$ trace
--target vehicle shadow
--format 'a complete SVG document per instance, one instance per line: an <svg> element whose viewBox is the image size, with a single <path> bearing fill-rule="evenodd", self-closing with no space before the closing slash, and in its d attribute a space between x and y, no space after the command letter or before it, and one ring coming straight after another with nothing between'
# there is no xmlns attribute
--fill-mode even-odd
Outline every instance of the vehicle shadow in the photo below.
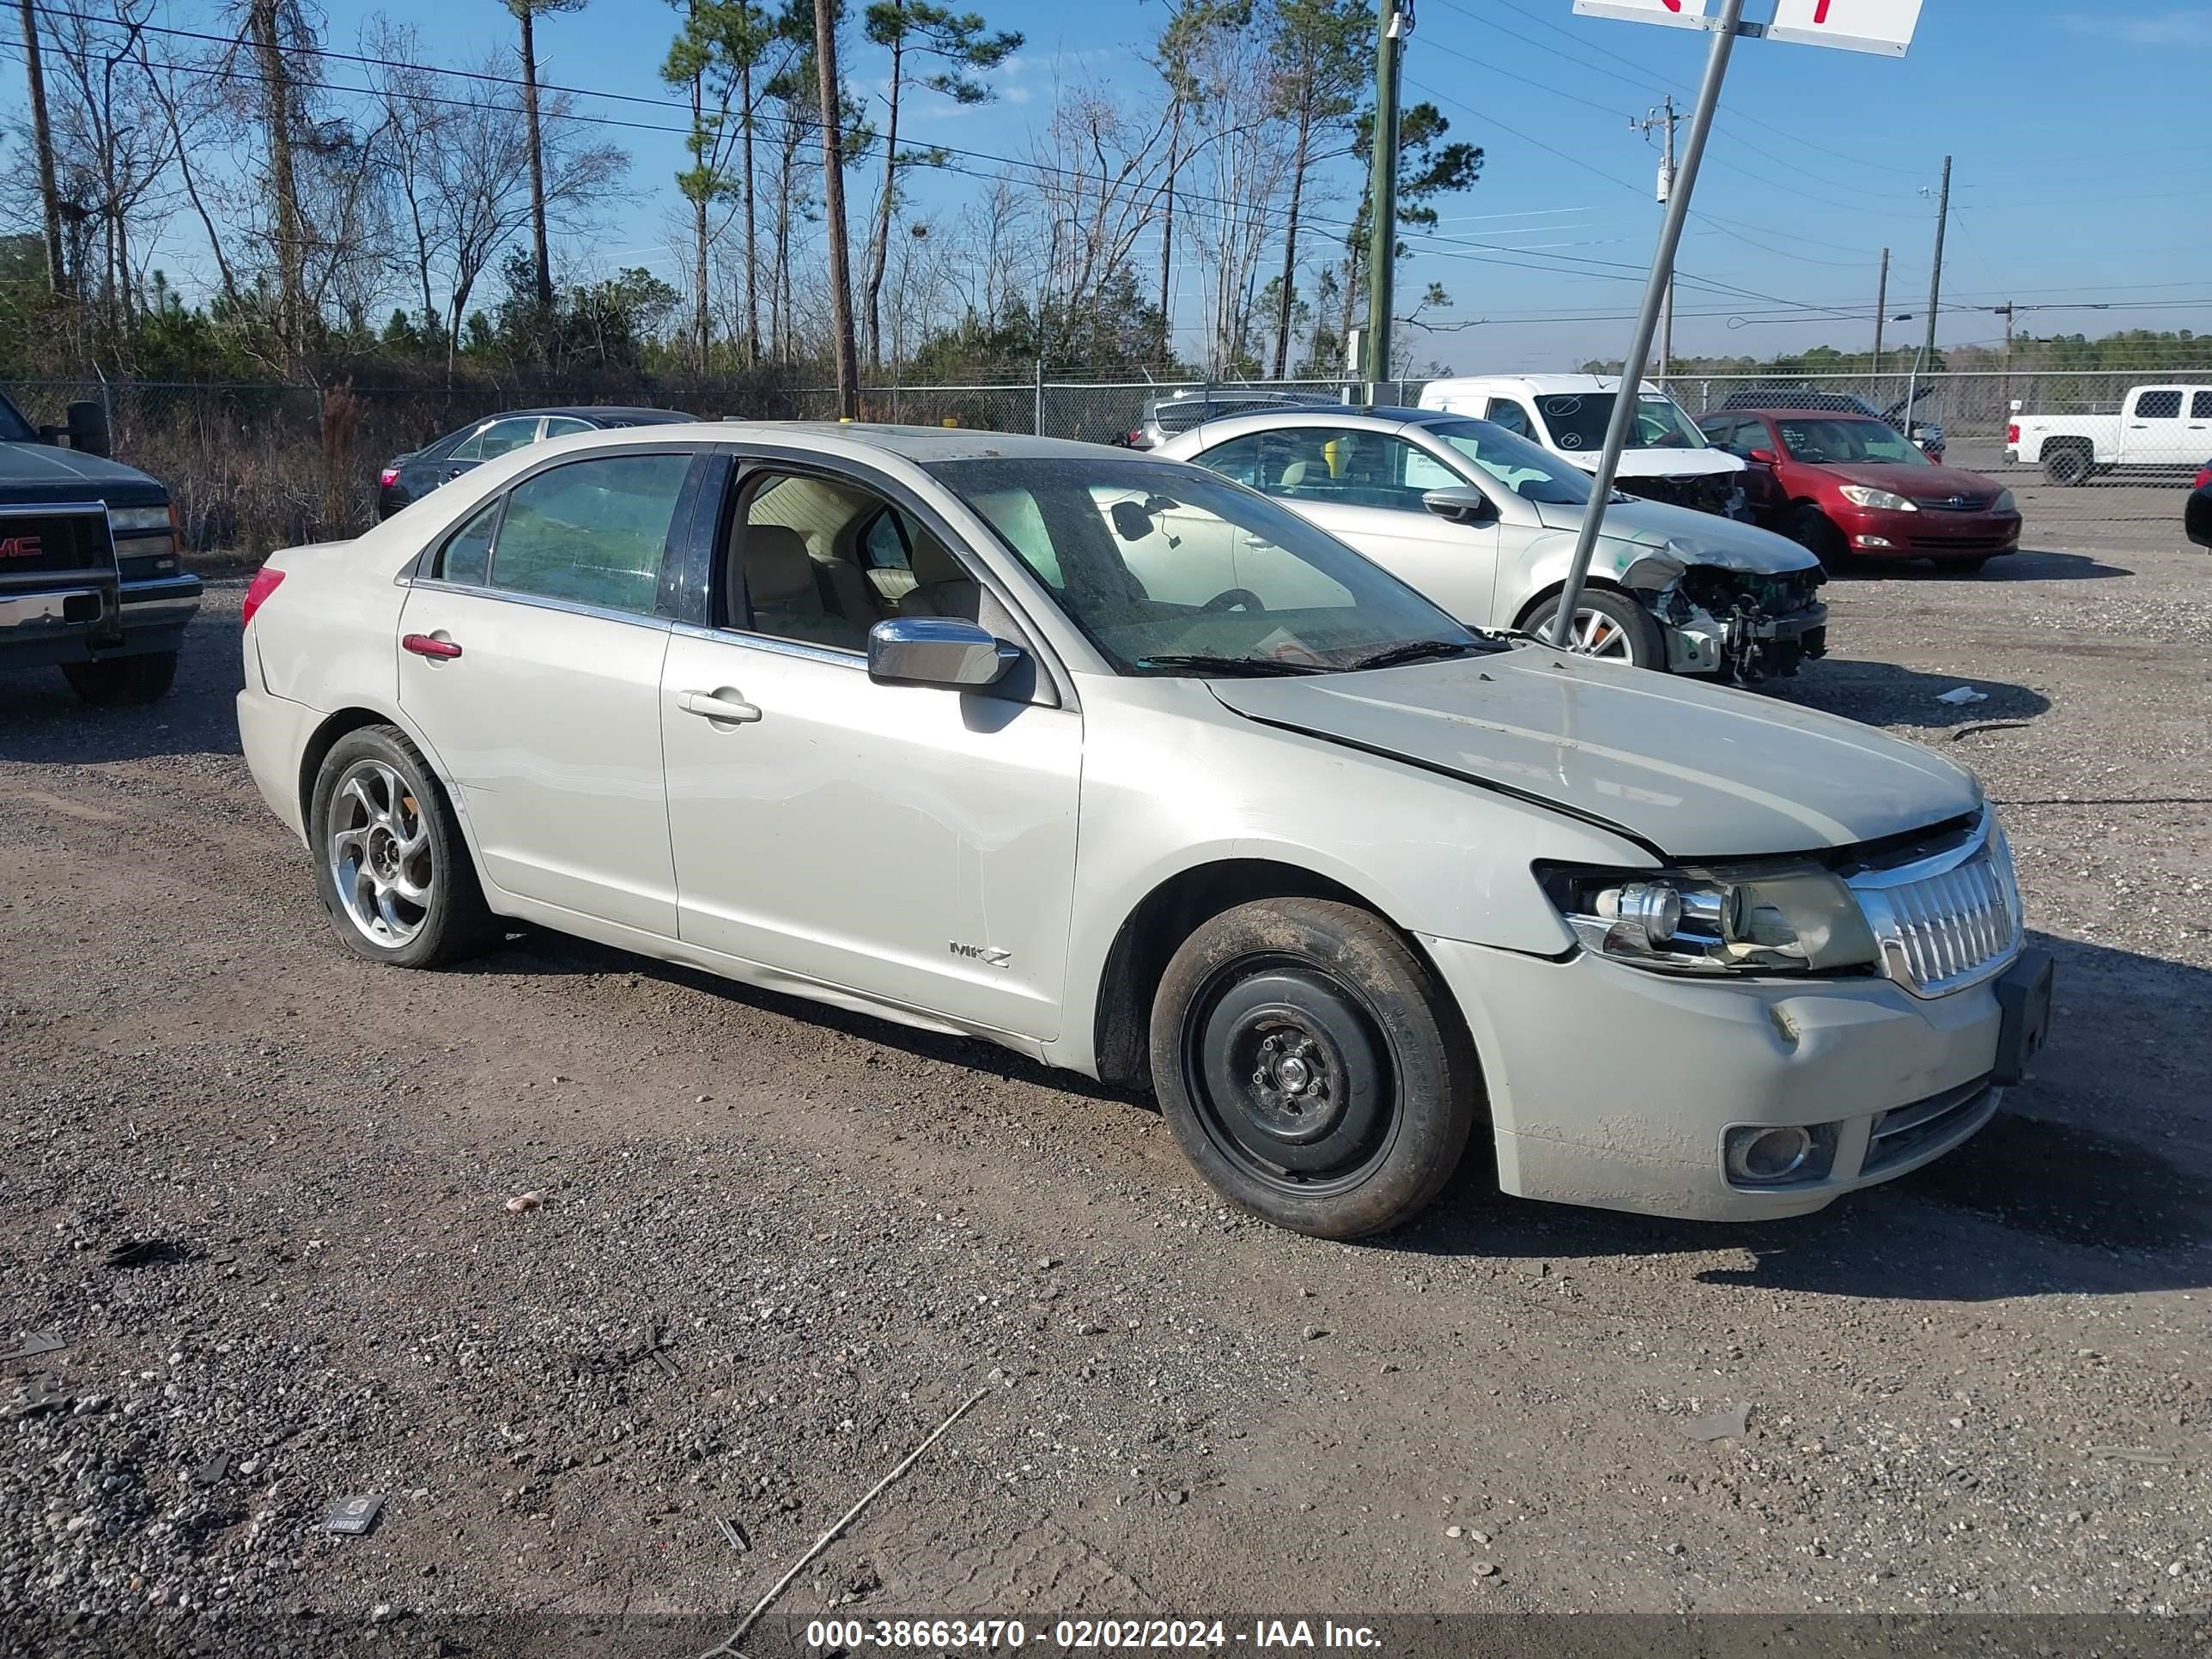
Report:
<svg viewBox="0 0 2212 1659"><path fill-rule="evenodd" d="M243 584L210 584L200 613L186 633L174 687L155 704L95 708L73 695L58 668L47 667L0 672L0 762L60 764L86 764L170 756L237 755L240 749L234 700L244 682L238 642L237 592Z"/></svg>
<svg viewBox="0 0 2212 1659"><path fill-rule="evenodd" d="M1673 1221L1505 1198L1496 1192L1494 1164L1480 1139L1443 1197L1416 1223L1357 1247L1410 1255L1547 1260L1749 1253L1750 1266L1699 1267L1695 1276L1706 1284L1889 1299L1977 1302L2036 1294L2114 1294L2212 1287L2212 1143L2193 1106L2212 1095L2212 1054L2192 1038L2201 1009L2212 1006L2212 971L2106 947L2035 935L2059 960L2058 1029L2032 1082L2009 1092L2000 1117L1965 1147L1911 1176L1846 1198L1817 1215L1755 1226ZM1107 1087L978 1041L908 1028L558 935L533 932L515 935L506 948L447 971L489 975L639 975L1082 1103L1077 1109L1158 1110L1147 1094Z"/></svg>
<svg viewBox="0 0 2212 1659"><path fill-rule="evenodd" d="M1973 730L2024 724L2050 711L2049 698L2031 688L1972 676L1931 673L1889 663L1839 658L1820 662L1796 678L1765 682L1758 690L1765 696L1875 726L1949 732L1954 739ZM1978 702L1944 702L1941 697L1963 686L1980 695Z"/></svg>
<svg viewBox="0 0 2212 1659"><path fill-rule="evenodd" d="M2039 1294L2123 1294L2212 1287L2212 1146L2194 1106L2212 1092L2212 1059L2193 1036L2212 1000L2212 971L2107 947L2035 935L2059 960L2058 1025L2031 1082L2009 1091L2001 1115L1968 1145L1906 1177L1845 1198L1810 1218L1744 1226L1679 1222L1500 1199L1489 1158L1473 1156L1435 1211L1379 1247L1425 1255L1560 1259L1748 1252L1750 1265L1702 1267L1695 1276L1705 1284L1887 1299L1977 1302Z"/></svg>
<svg viewBox="0 0 2212 1659"><path fill-rule="evenodd" d="M2112 579L2135 575L2133 569L2113 565L2090 555L2022 549L2019 553L1996 557L1977 572L1914 560L1850 559L1831 573L1838 578L1855 581L1875 580L1954 583L1982 583L2018 581L2063 581Z"/></svg>

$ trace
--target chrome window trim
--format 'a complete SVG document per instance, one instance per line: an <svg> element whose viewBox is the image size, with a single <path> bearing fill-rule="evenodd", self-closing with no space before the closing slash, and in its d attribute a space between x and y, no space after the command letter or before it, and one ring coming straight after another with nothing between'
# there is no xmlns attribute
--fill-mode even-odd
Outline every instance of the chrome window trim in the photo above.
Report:
<svg viewBox="0 0 2212 1659"><path fill-rule="evenodd" d="M865 653L799 641L756 631L730 628L713 628L686 622L671 622L672 631L678 636L709 642L743 646L806 660L866 672L868 662Z"/></svg>
<svg viewBox="0 0 2212 1659"><path fill-rule="evenodd" d="M1893 867L1863 871L1847 879L1875 941L1882 973L1916 998L1931 1001L1984 984L2004 973L2019 957L2025 945L2024 912L2009 848L1993 810L1984 805L1974 830L1960 844L1923 860ZM1905 936L1905 922L1891 896L1895 890L1948 874L1978 860L1987 860L1996 879L2002 902L2007 938L1990 957L1961 972L1925 984L1914 975Z"/></svg>
<svg viewBox="0 0 2212 1659"><path fill-rule="evenodd" d="M676 626L672 619L654 614L629 611L487 586L449 582L439 578L416 577L406 585L416 590L466 596L579 617L630 624L664 633Z"/></svg>

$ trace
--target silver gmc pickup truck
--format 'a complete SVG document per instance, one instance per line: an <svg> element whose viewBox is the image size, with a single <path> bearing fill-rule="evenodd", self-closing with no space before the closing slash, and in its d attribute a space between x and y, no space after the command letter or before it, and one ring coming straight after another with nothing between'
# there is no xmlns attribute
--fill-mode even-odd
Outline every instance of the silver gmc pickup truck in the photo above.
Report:
<svg viewBox="0 0 2212 1659"><path fill-rule="evenodd" d="M104 408L95 401L71 404L66 427L36 428L0 393L0 669L58 665L77 696L96 705L155 702L173 682L183 634L201 602L202 580L180 568L178 536L167 491L158 480L108 459L109 434Z"/></svg>

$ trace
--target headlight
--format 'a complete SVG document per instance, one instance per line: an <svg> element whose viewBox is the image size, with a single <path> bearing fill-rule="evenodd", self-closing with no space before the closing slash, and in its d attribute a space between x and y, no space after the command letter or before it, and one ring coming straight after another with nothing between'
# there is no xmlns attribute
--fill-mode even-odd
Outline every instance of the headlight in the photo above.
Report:
<svg viewBox="0 0 2212 1659"><path fill-rule="evenodd" d="M1595 954L1653 970L1691 974L1787 974L1875 966L1878 960L1875 940L1853 893L1837 874L1814 866L1796 866L1765 870L1623 872L1553 865L1538 868L1539 879L1581 944Z"/></svg>
<svg viewBox="0 0 2212 1659"><path fill-rule="evenodd" d="M1992 504L1991 511L2001 514L2018 511L2015 497L2010 489L2003 489L1999 491Z"/></svg>
<svg viewBox="0 0 2212 1659"><path fill-rule="evenodd" d="M1896 493L1874 487L1855 484L1840 485L1840 494L1847 500L1863 507L1897 512L1916 512L1919 510L1917 502Z"/></svg>
<svg viewBox="0 0 2212 1659"><path fill-rule="evenodd" d="M172 510L168 505L154 507L109 507L108 514L112 529L120 534L169 530L173 524Z"/></svg>

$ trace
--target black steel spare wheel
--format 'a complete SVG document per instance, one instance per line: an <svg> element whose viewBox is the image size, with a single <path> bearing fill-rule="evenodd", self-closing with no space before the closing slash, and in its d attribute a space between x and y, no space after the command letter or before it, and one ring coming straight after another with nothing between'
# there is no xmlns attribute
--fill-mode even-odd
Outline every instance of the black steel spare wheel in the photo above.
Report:
<svg viewBox="0 0 2212 1659"><path fill-rule="evenodd" d="M1152 1069L1164 1112L1188 1157L1218 1189L1245 1208L1292 1230L1339 1239L1380 1231L1407 1219L1433 1198L1458 1166L1482 1093L1474 1054L1455 1006L1424 961L1381 919L1355 905L1285 897L1237 906L1202 924L1177 950L1162 976L1152 1016Z"/></svg>

